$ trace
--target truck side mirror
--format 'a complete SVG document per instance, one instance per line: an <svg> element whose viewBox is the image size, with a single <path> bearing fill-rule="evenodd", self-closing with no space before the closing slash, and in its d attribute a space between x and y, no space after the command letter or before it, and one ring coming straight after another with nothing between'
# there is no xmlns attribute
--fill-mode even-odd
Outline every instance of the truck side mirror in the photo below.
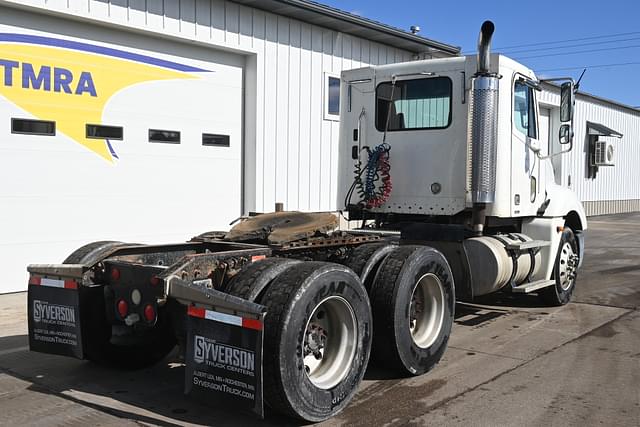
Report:
<svg viewBox="0 0 640 427"><path fill-rule="evenodd" d="M572 121L573 117L573 113L575 101L574 86L573 82L566 82L561 85L561 92L560 115L560 121L564 123Z"/></svg>
<svg viewBox="0 0 640 427"><path fill-rule="evenodd" d="M559 143L562 144L567 144L571 143L572 139L572 133L571 126L568 124L562 124L559 129Z"/></svg>

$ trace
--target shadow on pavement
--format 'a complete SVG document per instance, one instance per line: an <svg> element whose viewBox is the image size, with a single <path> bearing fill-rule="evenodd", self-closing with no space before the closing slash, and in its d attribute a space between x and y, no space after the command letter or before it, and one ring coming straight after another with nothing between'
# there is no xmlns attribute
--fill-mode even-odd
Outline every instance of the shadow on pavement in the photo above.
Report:
<svg viewBox="0 0 640 427"><path fill-rule="evenodd" d="M0 337L0 354L11 352L16 349L24 348L24 347L28 346L28 337L25 333L21 335L16 335Z"/></svg>
<svg viewBox="0 0 640 427"><path fill-rule="evenodd" d="M266 408L265 420L261 420L248 411L231 409L215 402L200 402L183 394L184 380L184 367L177 362L177 349L156 366L134 371L124 371L100 366L91 362L64 357L32 352L24 349L28 340L26 335L0 337L0 372L32 384L26 389L35 393L52 395L115 416L143 423L165 426L189 424L224 426L229 425L300 425L290 419L279 415ZM35 396L34 404L43 397Z"/></svg>
<svg viewBox="0 0 640 427"><path fill-rule="evenodd" d="M548 306L535 294L511 294L504 292L500 292L492 294L478 297L472 303L503 308L547 308Z"/></svg>

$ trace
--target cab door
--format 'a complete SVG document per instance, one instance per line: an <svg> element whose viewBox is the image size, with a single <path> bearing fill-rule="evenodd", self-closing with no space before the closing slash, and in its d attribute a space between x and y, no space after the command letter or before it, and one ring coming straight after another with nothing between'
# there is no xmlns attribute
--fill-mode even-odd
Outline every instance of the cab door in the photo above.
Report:
<svg viewBox="0 0 640 427"><path fill-rule="evenodd" d="M535 154L541 149L538 128L537 106L534 89L526 84L524 78L516 75L513 83L512 112L511 181L511 208L513 216L522 216L535 215L537 208L544 200L544 194L540 194L540 189L544 187L544 183L540 182L542 177L539 157Z"/></svg>

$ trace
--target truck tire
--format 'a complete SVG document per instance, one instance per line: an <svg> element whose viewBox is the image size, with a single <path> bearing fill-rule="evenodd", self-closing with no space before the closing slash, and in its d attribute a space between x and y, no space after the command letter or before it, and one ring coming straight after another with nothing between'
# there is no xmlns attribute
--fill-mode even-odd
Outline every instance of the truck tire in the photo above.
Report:
<svg viewBox="0 0 640 427"><path fill-rule="evenodd" d="M279 275L294 265L300 263L300 261L286 258L267 258L244 266L237 275L231 279L226 288L226 293L246 299L253 302L258 301L269 285Z"/></svg>
<svg viewBox="0 0 640 427"><path fill-rule="evenodd" d="M558 251L554 265L553 273L552 277L555 281L555 286L551 286L540 290L539 295L543 302L552 306L558 306L566 304L570 301L572 294L574 290L577 276L577 267L579 263L579 254L577 241L571 228L565 226L561 236Z"/></svg>
<svg viewBox="0 0 640 427"><path fill-rule="evenodd" d="M267 307L264 331L264 396L272 408L286 415L312 422L318 422L332 417L344 408L352 398L365 372L370 352L372 322L368 296L358 277L346 266L322 262L304 262L292 266L277 277L268 289L260 302Z"/></svg>
<svg viewBox="0 0 640 427"><path fill-rule="evenodd" d="M379 267L388 254L394 250L397 246L384 242L378 243L370 243L356 247L349 257L345 265L353 270L360 278L367 291L369 291Z"/></svg>
<svg viewBox="0 0 640 427"><path fill-rule="evenodd" d="M68 256L63 262L63 264L91 264L99 260L101 254L118 246L126 244L118 241L97 241L85 245L77 249Z"/></svg>
<svg viewBox="0 0 640 427"><path fill-rule="evenodd" d="M381 265L370 292L372 308L375 324L372 352L372 358L382 366L387 366L404 373L419 375L431 370L440 360L446 348L454 319L455 299L455 292L452 272L444 255L431 247L408 245L396 248L388 255Z"/></svg>
<svg viewBox="0 0 640 427"><path fill-rule="evenodd" d="M86 359L98 364L118 367L126 369L137 369L153 365L163 358L175 347L176 341L168 316L161 308L158 312L158 320L155 326L141 334L137 343L133 345L116 345L111 342L112 327L107 317L105 289L102 285L93 287L82 287L80 291L81 306L90 308L81 312L82 322L84 331L83 338L83 348ZM62 264L82 264L91 265L101 260L103 256L115 248L126 244L121 242L113 241L98 241L83 246L74 251L64 260Z"/></svg>

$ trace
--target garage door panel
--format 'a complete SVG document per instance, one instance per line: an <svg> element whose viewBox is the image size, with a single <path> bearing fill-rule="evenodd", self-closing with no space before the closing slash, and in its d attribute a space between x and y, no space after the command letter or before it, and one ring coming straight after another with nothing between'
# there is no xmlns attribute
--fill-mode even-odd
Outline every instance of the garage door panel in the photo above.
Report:
<svg viewBox="0 0 640 427"><path fill-rule="evenodd" d="M11 70L13 82L0 81L0 167L0 205L0 257L5 280L0 285L0 293L26 289L26 264L59 262L75 248L90 241L107 239L140 242L183 241L206 230L227 229L229 222L241 215L241 185L243 57L223 52L166 42L166 52L180 52L180 56L163 53L163 42L145 37L70 23L68 33L93 35L99 33L101 40L120 40L128 43L111 44L68 37L51 32L27 30L28 21L14 27L0 17L0 32L41 37L21 42L0 39L0 58L17 63ZM11 117L56 121L56 136L15 135L9 125ZM122 127L122 138L87 138L86 124ZM149 129L180 132L180 141L149 142ZM203 145L203 133L229 136L229 147ZM100 47L83 49L73 44L63 48L56 40L66 40ZM67 87L59 81L61 73L73 80Z"/></svg>
<svg viewBox="0 0 640 427"><path fill-rule="evenodd" d="M241 89L220 87L205 81L184 82L185 87L181 88L182 83L168 82L140 85L114 97L106 107L102 121L115 124L125 122L129 123L126 130L125 143L114 143L131 152L147 152L148 129L161 129L181 131L181 151L175 153L186 156L190 155L235 158L240 158L241 148L241 120L242 114ZM214 150L202 146L202 133L208 133L229 135L231 142L230 147L224 151ZM162 153L163 148L157 150Z"/></svg>

